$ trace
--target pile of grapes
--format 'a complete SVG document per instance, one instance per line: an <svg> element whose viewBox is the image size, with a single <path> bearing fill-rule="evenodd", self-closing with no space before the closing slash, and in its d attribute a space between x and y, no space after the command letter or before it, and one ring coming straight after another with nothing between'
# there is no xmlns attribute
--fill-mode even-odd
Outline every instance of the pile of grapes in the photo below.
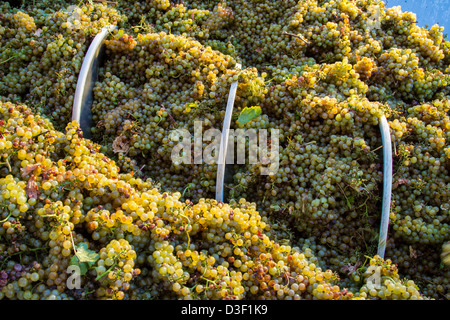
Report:
<svg viewBox="0 0 450 320"><path fill-rule="evenodd" d="M307 0L265 1L224 0L171 2L167 0L115 1L41 1L37 4L2 2L0 11L0 299L317 299L336 300L359 299L450 299L450 145L450 43L439 26L418 27L415 15L398 7L386 8L382 1ZM173 151L180 141L172 133L177 130L191 131L193 150L198 142L193 130L200 122L203 130L222 129L230 85L238 82L231 129L279 131L278 170L262 175L267 164L249 161L227 165L225 202L215 201L217 164L204 162L174 163ZM91 139L85 139L78 123L70 121L78 74L89 44L102 27L116 25L105 41L106 52L93 91ZM393 146L393 180L389 231L384 258L377 255L383 187L383 145L379 125L381 116L388 118ZM242 143L237 151L249 153L250 138ZM202 151L211 142L203 140Z"/></svg>

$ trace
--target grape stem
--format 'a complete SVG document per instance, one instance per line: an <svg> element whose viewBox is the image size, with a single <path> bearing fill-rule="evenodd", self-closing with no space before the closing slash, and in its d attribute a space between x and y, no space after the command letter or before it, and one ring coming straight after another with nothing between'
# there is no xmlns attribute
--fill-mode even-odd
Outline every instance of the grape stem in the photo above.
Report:
<svg viewBox="0 0 450 320"><path fill-rule="evenodd" d="M11 216L12 214L11 210L10 212L6 218L0 221L0 223L6 222Z"/></svg>
<svg viewBox="0 0 450 320"><path fill-rule="evenodd" d="M183 224L184 229L185 229L188 240L187 244L187 248L189 248L190 244L190 240L189 231L188 232L187 228L191 223L190 219L185 215L184 214L180 214L181 217L185 218L188 222L187 226L184 226Z"/></svg>
<svg viewBox="0 0 450 320"><path fill-rule="evenodd" d="M378 147L373 150L372 149L372 153L373 153L382 148L384 146L382 145Z"/></svg>
<svg viewBox="0 0 450 320"><path fill-rule="evenodd" d="M105 272L100 275L97 276L95 280L97 281L103 277L107 274L116 266L116 262L114 262L113 265L110 266Z"/></svg>
<svg viewBox="0 0 450 320"><path fill-rule="evenodd" d="M9 172L12 172L12 170L11 166L9 162L9 159L7 158L5 158L5 162L0 163L1 164L6 164L6 165L8 168Z"/></svg>
<svg viewBox="0 0 450 320"><path fill-rule="evenodd" d="M342 192L344 197L345 197L347 204L347 205L349 208L350 210L352 206L351 207L351 203L350 201L345 194L345 193L340 184L338 182L337 184L341 190Z"/></svg>
<svg viewBox="0 0 450 320"><path fill-rule="evenodd" d="M113 4L117 5L119 3L115 1L101 0L90 0L93 2L97 2L106 3Z"/></svg>
<svg viewBox="0 0 450 320"><path fill-rule="evenodd" d="M283 32L283 34L295 37L299 39L305 43L306 44L310 44L310 42L308 41L302 36L298 34L295 34L287 32Z"/></svg>
<svg viewBox="0 0 450 320"><path fill-rule="evenodd" d="M5 60L0 62L0 64L3 64L13 59L18 57L20 55L15 55Z"/></svg>

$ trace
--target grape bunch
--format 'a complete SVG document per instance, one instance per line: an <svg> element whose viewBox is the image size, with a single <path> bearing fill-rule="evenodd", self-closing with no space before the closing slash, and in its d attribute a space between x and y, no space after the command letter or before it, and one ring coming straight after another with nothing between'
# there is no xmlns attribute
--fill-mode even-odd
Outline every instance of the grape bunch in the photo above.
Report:
<svg viewBox="0 0 450 320"><path fill-rule="evenodd" d="M98 2L77 6L77 3L43 1L38 5L32 4L24 5L19 9L11 8L8 2L3 2L0 6L0 13L2 17L0 24L0 74L2 79L0 83L0 94L14 101L22 101L30 104L39 112L52 119L55 124L62 124L58 127L61 131L71 118L72 107L78 75L86 52L94 36L105 26L120 23L123 18L115 9Z"/></svg>
<svg viewBox="0 0 450 320"><path fill-rule="evenodd" d="M295 299L316 294L311 286L315 283L323 287L317 294L328 299L353 296L330 282L334 274L310 263L298 248L280 244L272 239L275 235L267 221L256 210L255 204L242 200L235 204L218 203L214 200L180 201L181 193L160 192L150 180L144 181L127 173L120 173L114 162L99 152L100 146L81 137L81 131L75 123L69 123L65 133L54 130L48 119L35 115L25 105L6 102L1 104L2 138L10 148L3 150L3 158L9 165L2 165L1 171L7 187L2 192L2 226L0 233L2 240L2 296L12 299L73 299L77 298L118 299L148 297L149 292L152 298L199 298L203 297L235 299L239 298L280 297ZM71 288L72 279L67 270L74 266L78 267L82 277L81 289ZM16 205L23 196L28 207L26 211L16 210ZM20 268L15 260L19 253L22 258ZM12 128L19 128L31 133L31 137L18 130ZM23 151L26 161L20 160ZM245 289L252 287L251 294Z"/></svg>
<svg viewBox="0 0 450 320"><path fill-rule="evenodd" d="M202 134L209 129L217 129L221 128L225 112L225 107L231 82L236 81L240 82L239 104L243 105L251 99L260 99L263 94L259 91L263 81L255 69L237 70L235 59L187 37L168 34L164 32L141 34L134 37L121 30L115 30L112 39L106 41L106 59L94 88L94 101L92 107L93 121L96 125L92 130L94 139L102 144L110 157L114 157L125 170L138 172L143 176L151 178L167 190L178 191L195 201L201 198L214 198L217 168L213 162L218 156L217 135L208 138ZM187 144L186 156L181 155L184 163L176 163L173 150L181 143ZM213 159L209 159L205 145L209 142L213 147Z"/></svg>

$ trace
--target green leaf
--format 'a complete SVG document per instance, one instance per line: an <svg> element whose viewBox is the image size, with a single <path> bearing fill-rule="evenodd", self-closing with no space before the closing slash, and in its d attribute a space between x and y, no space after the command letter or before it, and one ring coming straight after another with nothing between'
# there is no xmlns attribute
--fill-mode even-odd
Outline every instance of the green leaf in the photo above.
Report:
<svg viewBox="0 0 450 320"><path fill-rule="evenodd" d="M243 125L251 121L261 115L262 111L260 106L253 106L249 108L247 107L246 107L242 110L239 116L237 121L239 125Z"/></svg>
<svg viewBox="0 0 450 320"><path fill-rule="evenodd" d="M197 103L187 103L186 106L186 108L197 108L198 107Z"/></svg>
<svg viewBox="0 0 450 320"><path fill-rule="evenodd" d="M78 257L79 262L85 262L91 265L95 263L98 260L99 256L95 251L88 249L88 247L87 243L83 242L78 245L75 246L75 252L77 259Z"/></svg>
<svg viewBox="0 0 450 320"><path fill-rule="evenodd" d="M271 206L270 204L270 208L276 211L282 210L281 209L281 207L280 206L276 204L272 204Z"/></svg>
<svg viewBox="0 0 450 320"><path fill-rule="evenodd" d="M71 257L70 265L74 265L79 267L80 269L80 273L81 275L85 275L87 272L88 268L88 264L84 262L80 262L77 256L75 255Z"/></svg>
<svg viewBox="0 0 450 320"><path fill-rule="evenodd" d="M347 199L347 206L350 208L348 209L352 209L352 205L355 201L354 197L353 196L349 196Z"/></svg>
<svg viewBox="0 0 450 320"><path fill-rule="evenodd" d="M75 246L75 255L73 256L72 257L70 261L70 265L75 265L79 267L80 269L80 273L81 275L85 275L90 267L98 260L99 256L95 251L88 249L88 244L83 242Z"/></svg>

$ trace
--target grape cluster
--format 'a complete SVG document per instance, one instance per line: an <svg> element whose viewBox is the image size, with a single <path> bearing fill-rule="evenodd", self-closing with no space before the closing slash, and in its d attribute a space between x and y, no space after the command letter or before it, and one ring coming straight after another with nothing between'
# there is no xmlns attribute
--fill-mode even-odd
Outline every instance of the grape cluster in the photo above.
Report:
<svg viewBox="0 0 450 320"><path fill-rule="evenodd" d="M0 6L0 13L2 17L0 24L0 74L2 79L0 83L0 94L14 100L29 103L39 112L50 118L56 123L61 123L60 130L64 129L64 125L70 121L71 117L73 100L78 76L87 49L94 36L105 26L111 24L117 24L123 19L116 10L101 3L85 4L79 6L69 2L65 3L58 1L57 5L50 1L41 1L40 5L28 4L18 9L10 7L8 2L3 2Z"/></svg>
<svg viewBox="0 0 450 320"><path fill-rule="evenodd" d="M234 59L187 37L168 34L164 32L156 33L140 34L135 38L121 30L115 30L114 38L106 41L107 55L105 65L100 71L99 80L94 86L93 120L96 125L93 129L94 139L106 147L109 156L117 158L118 163L128 170L138 172L157 181L165 190L180 191L192 200L214 197L216 178L216 166L209 161L204 146L207 142L207 137L197 137L197 132L202 135L207 129L221 129L229 87L232 81L240 80L239 101L258 100L263 95L260 88L264 82L254 69L239 71L234 68L236 63ZM187 163L175 163L172 149L182 142L188 145ZM188 135L178 137L178 133L185 131ZM219 151L217 147L213 156L217 158ZM217 143L216 136L211 139L211 143Z"/></svg>
<svg viewBox="0 0 450 320"><path fill-rule="evenodd" d="M96 279L101 278L100 282L107 282L97 289L96 295L100 298L104 296L111 296L116 299L120 300L124 298L124 291L130 289L130 283L134 276L139 275L140 269L134 269L136 253L126 239L121 238L118 240L112 240L104 247L99 252L100 257L97 263L96 271L98 275ZM126 225L131 225L132 217L129 224L123 224Z"/></svg>
<svg viewBox="0 0 450 320"><path fill-rule="evenodd" d="M410 280L403 280L399 279L397 266L393 265L391 260L389 259L385 261L378 256L374 256L369 262L369 266L364 271L362 277L368 280L361 288L358 295L359 299L366 299L370 297L379 298L385 300L399 300L404 299L417 300L421 300L421 295L414 281Z"/></svg>
<svg viewBox="0 0 450 320"><path fill-rule="evenodd" d="M2 263L2 296L11 299L74 299L83 297L101 299L150 298L177 298L199 298L203 297L232 299L251 298L281 298L296 299L315 296L328 299L351 298L351 294L342 291L333 281L331 271L322 269L310 263L298 248L276 242L277 233L256 210L256 205L243 199L233 204L218 203L214 200L201 199L196 203L180 200L181 193L160 192L150 180L144 181L128 173L120 173L114 162L99 152L100 146L82 138L80 128L74 123L68 124L65 134L55 130L46 118L36 115L25 105L2 102L0 106L2 125L2 142L12 146L4 151L3 157L8 164L2 164L1 170L6 187L2 193L2 226L0 230ZM80 269L80 289L70 287L73 280L68 270L75 265ZM22 212L12 205L22 201L23 196L29 209ZM18 252L27 268L16 267ZM29 136L17 128L32 132ZM320 286L317 292L311 286Z"/></svg>
<svg viewBox="0 0 450 320"><path fill-rule="evenodd" d="M373 102L362 96L368 87L358 79L356 70L346 60L316 68L305 67L304 72L273 86L262 103L262 107L268 115L267 127L280 129L280 168L275 174L264 176L260 174L258 166L247 165L244 169L238 167L231 196L243 196L257 203L260 211L269 216L279 220L281 224L292 230L289 237L293 240L297 237L315 237L317 244L328 248L319 251L322 259L327 261L326 266L335 265L335 270L339 270L354 255L366 248L375 249L379 217L378 211L381 196L382 164L378 161L382 144L378 129L379 118L387 108L381 103ZM339 252L345 252L344 258Z"/></svg>
<svg viewBox="0 0 450 320"><path fill-rule="evenodd" d="M32 291L32 287L40 280L44 273L41 266L38 262L34 261L28 264L19 264L11 260L6 263L3 270L0 271L0 297L10 299L15 298L16 294L18 299L25 300L39 299L39 294ZM47 290L43 295L47 297L51 296L51 290Z"/></svg>

